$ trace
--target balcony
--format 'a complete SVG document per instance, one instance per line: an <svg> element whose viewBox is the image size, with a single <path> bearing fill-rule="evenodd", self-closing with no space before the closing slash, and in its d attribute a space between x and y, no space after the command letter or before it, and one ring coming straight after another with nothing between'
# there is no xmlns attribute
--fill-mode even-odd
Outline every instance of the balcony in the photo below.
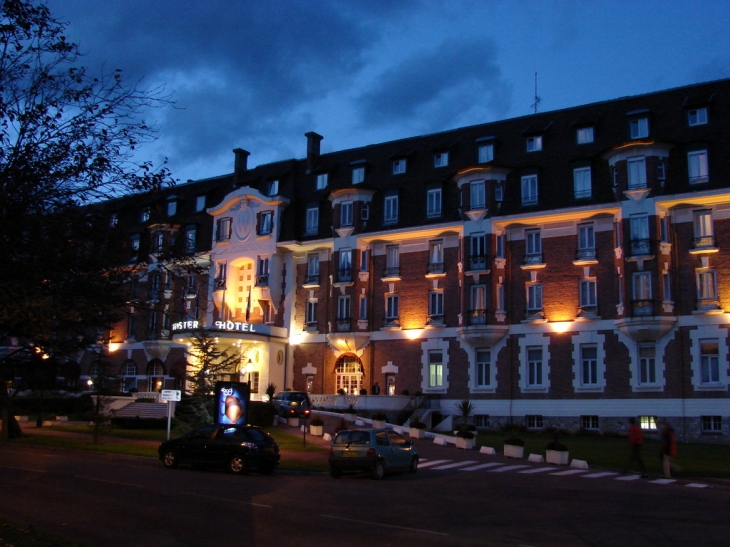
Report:
<svg viewBox="0 0 730 547"><path fill-rule="evenodd" d="M487 309L476 309L474 310L469 310L468 321L469 325L487 325Z"/></svg>
<svg viewBox="0 0 730 547"><path fill-rule="evenodd" d="M397 266L395 267L386 267L382 279L400 279L399 267Z"/></svg>
<svg viewBox="0 0 730 547"><path fill-rule="evenodd" d="M573 260L574 265L582 265L597 264L596 252L596 248L587 248L583 249L579 249L576 251L574 261Z"/></svg>
<svg viewBox="0 0 730 547"><path fill-rule="evenodd" d="M257 275L256 278L256 286L268 286L269 284L269 277L268 273L263 275Z"/></svg>
<svg viewBox="0 0 730 547"><path fill-rule="evenodd" d="M714 297L698 298L697 301L697 310L701 312L710 312L721 309L719 301L717 297L713 296Z"/></svg>
<svg viewBox="0 0 730 547"><path fill-rule="evenodd" d="M692 249L690 250L690 254L704 254L715 253L719 251L715 243L714 236L710 235L711 236L705 236L697 237L693 238L692 243Z"/></svg>
<svg viewBox="0 0 730 547"><path fill-rule="evenodd" d="M469 269L472 271L479 271L487 269L488 257L487 255L475 255L470 257L469 262Z"/></svg>
<svg viewBox="0 0 730 547"><path fill-rule="evenodd" d="M218 291L219 290L225 290L226 288L226 280L224 279L215 279L214 282L214 290Z"/></svg>
<svg viewBox="0 0 730 547"><path fill-rule="evenodd" d="M656 315L654 313L654 300L631 300L632 308L631 306L632 317L643 317Z"/></svg>
<svg viewBox="0 0 730 547"><path fill-rule="evenodd" d="M427 266L427 276L437 276L445 274L444 265L443 261L442 263L429 263Z"/></svg>
<svg viewBox="0 0 730 547"><path fill-rule="evenodd" d="M306 275L304 280L303 287L307 288L310 287L318 287L320 283L319 280L319 274L310 274Z"/></svg>
<svg viewBox="0 0 730 547"><path fill-rule="evenodd" d="M653 258L654 254L654 242L649 239L632 239L630 242L630 257L634 257Z"/></svg>
<svg viewBox="0 0 730 547"><path fill-rule="evenodd" d="M351 332L351 317L345 318L336 318L336 325L337 331L342 332Z"/></svg>
<svg viewBox="0 0 730 547"><path fill-rule="evenodd" d="M523 260L523 264L521 265L521 269L526 270L544 268L545 266L542 253L531 253L525 255Z"/></svg>
<svg viewBox="0 0 730 547"><path fill-rule="evenodd" d="M353 281L353 271L350 267L346 269L339 269L338 274L337 281L342 283L351 282Z"/></svg>

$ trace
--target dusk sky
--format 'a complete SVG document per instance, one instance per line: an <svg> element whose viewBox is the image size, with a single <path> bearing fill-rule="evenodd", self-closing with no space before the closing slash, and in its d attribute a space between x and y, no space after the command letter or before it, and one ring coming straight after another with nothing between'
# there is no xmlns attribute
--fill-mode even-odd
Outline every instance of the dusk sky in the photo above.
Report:
<svg viewBox="0 0 730 547"><path fill-rule="evenodd" d="M730 3L726 0L681 1L600 1L321 0L48 0L53 16L70 23L67 35L87 54L83 63L96 70L121 68L131 80L141 79L149 86L164 84L179 108L154 111L145 120L156 120L160 139L142 150L145 157L158 163L166 156L174 177L182 181L226 174L232 172L234 147L250 151L249 166L306 156L306 131L323 134L322 153L525 115L533 112L535 72L542 112L730 77Z"/></svg>

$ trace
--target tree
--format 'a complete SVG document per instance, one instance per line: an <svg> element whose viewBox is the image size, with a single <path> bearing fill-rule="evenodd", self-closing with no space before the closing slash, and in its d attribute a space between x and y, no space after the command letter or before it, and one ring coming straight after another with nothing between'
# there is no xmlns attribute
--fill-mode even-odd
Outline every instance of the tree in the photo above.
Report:
<svg viewBox="0 0 730 547"><path fill-rule="evenodd" d="M186 379L194 394L209 394L213 392L216 381L220 380L222 375L234 375L240 373L240 368L246 349L240 350L236 349L231 353L221 350L216 342L215 338L203 330L192 333L190 347L187 353L191 359L186 370Z"/></svg>
<svg viewBox="0 0 730 547"><path fill-rule="evenodd" d="M68 42L63 34L67 25L53 18L47 6L24 0L2 0L0 11L0 254L4 261L0 273L0 345L15 348L0 355L0 380L13 379L12 361L22 361L21 355L70 356L94 343L100 329L109 328L120 319L128 299L127 288L132 271L126 265L125 249L120 247L120 231L92 205L105 199L155 192L173 183L167 168L155 169L151 163L134 160L137 147L155 139L155 130L141 119L147 109L172 105L163 88L127 82L120 70L104 71L94 77L81 65L78 45Z"/></svg>

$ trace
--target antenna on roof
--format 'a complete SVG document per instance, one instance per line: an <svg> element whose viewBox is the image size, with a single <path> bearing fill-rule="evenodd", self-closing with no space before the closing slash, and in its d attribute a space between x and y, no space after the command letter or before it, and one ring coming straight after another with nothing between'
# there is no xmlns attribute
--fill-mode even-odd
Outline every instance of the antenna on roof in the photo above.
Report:
<svg viewBox="0 0 730 547"><path fill-rule="evenodd" d="M539 104L541 100L539 96L537 94L537 71L534 76L535 82L535 93L534 97L535 101L531 106L534 108L534 112L536 115L538 104Z"/></svg>

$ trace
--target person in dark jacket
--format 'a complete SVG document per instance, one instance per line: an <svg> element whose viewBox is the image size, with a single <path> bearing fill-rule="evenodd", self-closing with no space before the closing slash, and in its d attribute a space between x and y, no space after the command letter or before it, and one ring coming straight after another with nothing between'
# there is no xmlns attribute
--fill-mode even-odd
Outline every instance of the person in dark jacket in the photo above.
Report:
<svg viewBox="0 0 730 547"><path fill-rule="evenodd" d="M671 478L671 469L678 470L677 466L674 462L677 453L675 432L668 422L664 422L661 437L661 448L663 464L663 469L665 478Z"/></svg>
<svg viewBox="0 0 730 547"><path fill-rule="evenodd" d="M643 442L643 432L633 417L629 419L629 434L628 438L631 449L629 461L623 471L624 474L629 471L634 463L636 463L642 478L647 478L646 468L641 453Z"/></svg>

